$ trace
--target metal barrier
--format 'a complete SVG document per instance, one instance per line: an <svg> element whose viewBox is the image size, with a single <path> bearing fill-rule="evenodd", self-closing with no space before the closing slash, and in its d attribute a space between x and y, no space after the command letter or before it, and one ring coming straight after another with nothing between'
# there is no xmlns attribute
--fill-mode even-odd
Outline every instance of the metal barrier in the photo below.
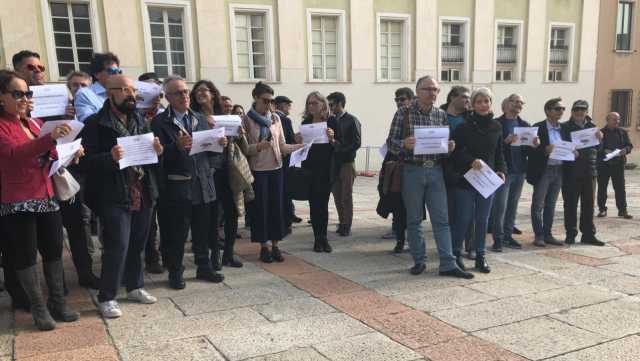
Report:
<svg viewBox="0 0 640 361"><path fill-rule="evenodd" d="M380 153L380 146L364 146L359 149L356 156L355 165L357 172L374 172L376 173L380 171L384 159Z"/></svg>

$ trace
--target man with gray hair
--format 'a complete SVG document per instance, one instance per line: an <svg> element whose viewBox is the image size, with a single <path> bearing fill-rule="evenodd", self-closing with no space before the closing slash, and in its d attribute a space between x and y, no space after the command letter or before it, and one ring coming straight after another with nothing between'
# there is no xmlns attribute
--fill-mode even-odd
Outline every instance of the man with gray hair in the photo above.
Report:
<svg viewBox="0 0 640 361"><path fill-rule="evenodd" d="M387 145L390 152L404 159L404 164L402 168L402 197L406 208L407 218L407 230L410 249L414 264L409 273L418 275L424 272L426 255L422 228L423 208L426 203L430 217L440 260L439 275L471 279L474 275L464 271L459 268L453 255L450 229L448 216L446 190L441 161L447 154L418 155L413 152L416 142L414 131L416 127L432 126L447 127L448 125L446 113L434 105L440 90L438 82L430 76L419 78L416 85L417 98L408 106L401 107L395 113L387 140ZM449 140L449 152L453 151L455 144Z"/></svg>
<svg viewBox="0 0 640 361"><path fill-rule="evenodd" d="M515 127L531 127L528 123L519 116L525 103L521 95L512 94L502 102L503 115L497 119L502 126L503 154L508 170L504 184L495 193L492 211L492 230L494 243L492 249L497 252L501 252L503 246L518 249L522 247L512 236L516 218L518 204L526 175L527 165L527 146L513 145L519 138L514 133ZM534 145L539 144L539 139L537 136L534 140Z"/></svg>

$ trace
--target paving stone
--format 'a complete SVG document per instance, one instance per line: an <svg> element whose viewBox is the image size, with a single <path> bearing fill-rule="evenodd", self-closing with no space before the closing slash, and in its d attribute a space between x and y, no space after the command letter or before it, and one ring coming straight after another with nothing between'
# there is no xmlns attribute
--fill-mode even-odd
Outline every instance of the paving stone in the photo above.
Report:
<svg viewBox="0 0 640 361"><path fill-rule="evenodd" d="M335 294L347 293L364 290L363 287L353 282L329 272L323 272L318 272L306 273L301 275L289 276L288 280L296 286L308 292L316 297L323 297Z"/></svg>
<svg viewBox="0 0 640 361"><path fill-rule="evenodd" d="M549 316L583 329L598 333L611 338L619 338L628 335L640 332L640 299L629 297L620 299L554 314Z"/></svg>
<svg viewBox="0 0 640 361"><path fill-rule="evenodd" d="M277 301L272 303L254 306L252 308L271 321L276 322L291 320L307 317L338 312L334 308L319 300L311 297L301 297L297 298Z"/></svg>
<svg viewBox="0 0 640 361"><path fill-rule="evenodd" d="M547 275L539 274L535 274L518 277L514 277L479 283L475 283L467 286L467 287L486 294L499 298L523 295L562 287L563 285Z"/></svg>
<svg viewBox="0 0 640 361"><path fill-rule="evenodd" d="M4 331L3 334L0 334L0 356L11 355L13 354L13 346L14 338L15 336L11 333Z"/></svg>
<svg viewBox="0 0 640 361"><path fill-rule="evenodd" d="M261 285L260 287L231 289L215 292L203 292L196 294L172 297L175 304L187 315L193 315L201 313L219 311L270 303L291 298L308 296L306 293L287 283L275 283L277 284Z"/></svg>
<svg viewBox="0 0 640 361"><path fill-rule="evenodd" d="M382 294L388 296L393 296L403 294L411 293L417 290L428 290L458 286L471 284L473 280L468 280L457 278L438 276L436 270L431 270L429 273L417 276L410 275L406 269L404 272L398 274L397 277L363 283L363 286L373 289Z"/></svg>
<svg viewBox="0 0 640 361"><path fill-rule="evenodd" d="M536 253L528 253L520 253L506 254L500 258L503 261L518 266L527 267L533 270L542 271L553 271L576 266L570 262Z"/></svg>
<svg viewBox="0 0 640 361"><path fill-rule="evenodd" d="M88 360L95 361L120 361L118 354L114 347L111 345L100 345L96 346L68 350L60 352L47 353L29 357L17 359L17 361L50 361L54 360L75 361L84 361ZM0 359L0 360L4 361L6 360Z"/></svg>
<svg viewBox="0 0 640 361"><path fill-rule="evenodd" d="M229 331L243 329L246 336L252 329L270 323L265 318L255 311L248 308L229 310L173 319L152 320L123 325L114 325L109 327L109 332L114 342L119 349L127 347L137 347L152 343L168 342L176 339L196 337L209 333L212 329Z"/></svg>
<svg viewBox="0 0 640 361"><path fill-rule="evenodd" d="M377 361L375 360L384 361L423 360L422 356L412 350L397 343L383 335L375 333L371 333L333 342L320 344L315 346L319 352L336 361L353 361L360 360Z"/></svg>
<svg viewBox="0 0 640 361"><path fill-rule="evenodd" d="M394 340L412 349L415 349L432 345L447 341L453 338L466 336L466 334L455 328L437 319L417 310L410 310L405 312L394 314L387 314L373 315L363 320L366 324Z"/></svg>
<svg viewBox="0 0 640 361"><path fill-rule="evenodd" d="M640 336L630 336L628 337L608 342L585 349L569 353L565 355L556 357L548 360L549 361L598 361L602 360L611 361L635 361L640 359Z"/></svg>
<svg viewBox="0 0 640 361"><path fill-rule="evenodd" d="M322 355L312 348L307 347L305 348L293 348L283 352L270 355L253 358L246 360L249 361L328 361L328 359Z"/></svg>
<svg viewBox="0 0 640 361"><path fill-rule="evenodd" d="M454 326L467 331L475 331L487 328L523 320L551 313L557 312L558 308L529 300L523 297L513 297L459 308L439 311L433 313L432 315Z"/></svg>
<svg viewBox="0 0 640 361"><path fill-rule="evenodd" d="M238 329L232 330L211 327L207 337L228 360L242 360L247 358L282 352L294 347L307 347L314 344L342 340L349 337L372 332L370 328L359 322L343 314L331 314L269 324L242 330Z"/></svg>
<svg viewBox="0 0 640 361"><path fill-rule="evenodd" d="M227 274L226 268L222 271L225 277L224 284L230 288L250 288L257 287L267 284L287 283L285 280L264 270L260 270L259 272L255 272L236 274Z"/></svg>
<svg viewBox="0 0 640 361"><path fill-rule="evenodd" d="M476 291L465 287L451 287L439 289L429 290L429 289L416 292L393 296L393 298L416 309L428 312L470 305L487 301L494 300L494 297Z"/></svg>
<svg viewBox="0 0 640 361"><path fill-rule="evenodd" d="M154 304L149 305L131 302L119 302L119 304L123 314L120 318L112 319L104 319L110 325L119 325L161 319L167 319L184 317L184 315L169 298L161 298Z"/></svg>
<svg viewBox="0 0 640 361"><path fill-rule="evenodd" d="M576 285L594 282L605 279L614 278L620 276L620 273L601 268L602 267L594 267L579 265L580 266L573 267L551 272L547 272L546 274L552 277L559 282L569 285Z"/></svg>
<svg viewBox="0 0 640 361"><path fill-rule="evenodd" d="M416 351L425 356L432 361L526 361L526 359L502 348L496 345L473 336L461 338L456 338L448 342L442 343L429 347L417 350Z"/></svg>
<svg viewBox="0 0 640 361"><path fill-rule="evenodd" d="M321 299L325 302L335 307L339 310L357 319L361 319L375 315L391 314L408 311L408 307L397 301L393 300L374 291L367 290L344 294L332 295Z"/></svg>
<svg viewBox="0 0 640 361"><path fill-rule="evenodd" d="M489 262L491 269L491 273L486 274L480 273L475 273L475 277L472 281L473 283L478 282L482 282L512 277L522 276L532 274L534 274L536 271L526 268L503 262ZM469 267L473 266L472 261L467 261Z"/></svg>
<svg viewBox="0 0 640 361"><path fill-rule="evenodd" d="M581 245L577 245L569 248L566 252L593 258L604 259L615 257L623 256L627 255L626 253L617 248L613 246L597 247Z"/></svg>
<svg viewBox="0 0 640 361"><path fill-rule="evenodd" d="M16 359L28 357L46 353L58 352L81 348L108 344L108 336L103 326L99 325L82 327L84 326L75 327L59 328L52 331L44 332L36 330L19 332L15 339L15 355Z"/></svg>
<svg viewBox="0 0 640 361"><path fill-rule="evenodd" d="M122 352L124 361L224 361L224 358L206 338L202 337L176 340L169 342L128 349Z"/></svg>
<svg viewBox="0 0 640 361"><path fill-rule="evenodd" d="M305 273L322 271L321 269L305 261L301 258L293 256L290 256L286 258L285 262L280 263L276 262L269 264L261 264L261 267L270 272L274 274L279 276L298 275Z"/></svg>
<svg viewBox="0 0 640 361"><path fill-rule="evenodd" d="M556 307L562 310L570 309L603 302L621 297L620 293L610 292L603 288L586 285L573 286L541 292L527 297L536 302L545 304Z"/></svg>
<svg viewBox="0 0 640 361"><path fill-rule="evenodd" d="M557 249L544 252L544 255L554 258L559 258L557 259L563 260L569 264L576 264L594 267L613 263L613 261L606 259L595 258L569 252L569 249Z"/></svg>
<svg viewBox="0 0 640 361"><path fill-rule="evenodd" d="M542 317L493 328L473 333L478 337L495 343L513 352L528 358L536 360L550 357L597 344L607 339L601 335L586 331L547 317Z"/></svg>
<svg viewBox="0 0 640 361"><path fill-rule="evenodd" d="M640 277L636 277L627 275L619 275L614 277L610 277L593 282L593 286L594 285L605 287L618 292L624 293L629 295L633 295L640 294Z"/></svg>

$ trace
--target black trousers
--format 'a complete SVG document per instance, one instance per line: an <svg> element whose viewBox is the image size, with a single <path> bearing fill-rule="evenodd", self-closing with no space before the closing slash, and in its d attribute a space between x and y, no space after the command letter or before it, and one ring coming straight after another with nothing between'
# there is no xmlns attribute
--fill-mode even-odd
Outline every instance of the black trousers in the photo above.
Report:
<svg viewBox="0 0 640 361"><path fill-rule="evenodd" d="M216 169L214 176L215 185L218 202L222 205L223 213L225 247L227 247L235 242L235 237L238 230L238 213L233 194L229 185L229 176L227 168L222 168L220 169ZM217 229L215 229L214 235L217 236ZM214 219L218 219L217 215Z"/></svg>
<svg viewBox="0 0 640 361"><path fill-rule="evenodd" d="M217 202L194 205L190 202L168 204L160 203L159 216L161 239L161 251L164 264L170 272L180 272L183 268L184 249L189 230L191 230L192 242L196 265L200 269L212 270L211 257L209 250L211 248L218 252L217 242L212 241L211 232L217 231L217 222L213 221L217 218Z"/></svg>
<svg viewBox="0 0 640 361"><path fill-rule="evenodd" d="M38 251L44 263L47 263L59 260L62 255L63 232L60 212L32 213L23 212L7 215L5 219L7 227L8 242L7 255L14 269L18 271L28 268L36 264Z"/></svg>
<svg viewBox="0 0 640 361"><path fill-rule="evenodd" d="M312 181L311 192L309 200L310 212L310 216L315 240L327 239L328 215L328 207L331 190L331 186L329 178L328 170L323 174L322 169L312 169Z"/></svg>
<svg viewBox="0 0 640 361"><path fill-rule="evenodd" d="M580 202L580 221L579 228L583 237L595 236L596 230L593 219L594 213L594 203L595 177L588 174L580 175L565 173L563 175L562 193L564 204L564 224L567 237L576 237L578 233L577 222L577 214L578 202Z"/></svg>
<svg viewBox="0 0 640 361"><path fill-rule="evenodd" d="M80 184L80 191L76 194L74 202L60 202L62 219L63 224L67 231L68 239L73 262L79 277L88 277L92 272L93 261L89 249L89 245L93 242L91 234L91 210L84 204L84 190L85 176L76 172L72 174Z"/></svg>
<svg viewBox="0 0 640 361"><path fill-rule="evenodd" d="M14 259L9 252L9 236L7 232L7 227L5 217L0 217L0 253L2 257L2 263L4 278L4 286L11 298L14 305L23 305L28 304L29 300L17 277Z"/></svg>
<svg viewBox="0 0 640 361"><path fill-rule="evenodd" d="M627 208L624 171L624 162L615 162L615 159L605 163L600 163L598 166L598 188L597 197L598 207L600 211L606 211L607 193L608 183L611 178L615 194L616 206L619 213L627 212ZM608 163L613 161L615 163Z"/></svg>
<svg viewBox="0 0 640 361"><path fill-rule="evenodd" d="M160 254L158 248L159 243L158 236L157 206L153 208L150 222L150 226L149 235L145 248L145 264L147 265L159 263L160 258Z"/></svg>
<svg viewBox="0 0 640 361"><path fill-rule="evenodd" d="M123 207L103 205L99 216L103 231L103 246L101 280L98 301L103 302L116 299L118 289L124 279L127 291L131 291L143 287L144 283L142 268L142 255L148 236L152 209L143 207L140 211L132 211Z"/></svg>
<svg viewBox="0 0 640 361"><path fill-rule="evenodd" d="M266 171L253 171L254 179L253 187L255 194L255 199L250 203L251 211L250 223L251 225L251 241L264 244L268 241L279 241L283 239L285 235L285 228L283 202L283 172L281 168L276 170Z"/></svg>

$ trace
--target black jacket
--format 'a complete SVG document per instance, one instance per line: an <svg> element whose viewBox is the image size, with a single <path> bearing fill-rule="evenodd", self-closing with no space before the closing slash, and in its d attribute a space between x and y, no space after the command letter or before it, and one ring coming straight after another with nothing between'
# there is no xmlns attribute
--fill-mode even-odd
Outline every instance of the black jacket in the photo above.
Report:
<svg viewBox="0 0 640 361"><path fill-rule="evenodd" d="M502 128L500 123L494 119L492 114L484 117L474 113L470 113L466 118L464 123L458 126L454 132L452 137L455 142L455 149L451 156L454 169L458 174L463 175L471 168L472 162L476 159L481 159L496 172L506 173L506 166L504 160L502 149L503 142L502 135ZM460 177L457 186L470 187L469 183L462 177Z"/></svg>
<svg viewBox="0 0 640 361"><path fill-rule="evenodd" d="M631 153L633 146L629 139L628 132L624 129L619 127L611 129L605 126L601 130L604 136L601 144L598 150L598 162L606 164L607 163L616 164L621 162L624 163L627 157L617 157L612 159L605 163L603 161L606 154L616 149L625 149L627 154Z"/></svg>
<svg viewBox="0 0 640 361"><path fill-rule="evenodd" d="M548 156L546 153L546 148L550 143L549 135L547 125L547 121L546 119L533 125L534 127L538 127L538 134L540 145L534 148L530 147L527 147L527 156L528 160L527 169L527 174L526 179L529 184L534 185L541 179L547 166Z"/></svg>
<svg viewBox="0 0 640 361"><path fill-rule="evenodd" d="M344 112L342 116L338 119L335 115L330 117L327 124L334 132L334 137L335 141L333 147L336 161L338 166L344 163L349 163L355 160L357 151L361 146L361 125L357 118L349 113Z"/></svg>
<svg viewBox="0 0 640 361"><path fill-rule="evenodd" d="M128 168L120 170L118 162L113 161L111 150L117 143L117 138L124 136L114 124L120 120L111 110L110 100L106 100L101 111L85 119L85 126L80 135L86 155L80 159L80 167L87 175L85 194L85 202L95 213L100 214L102 206L117 206L128 208L132 205L130 186L132 174ZM141 181L142 186L153 202L157 199L158 191L156 180L157 164L141 166L144 171L144 176ZM134 112L129 115L129 122L137 123L138 132L130 135L138 135L151 132L142 116Z"/></svg>
<svg viewBox="0 0 640 361"><path fill-rule="evenodd" d="M507 120L504 114L496 119L501 124L503 132L502 137L503 142L502 145L504 159L506 163L507 170L512 171L512 157L511 146L504 143L504 139L510 134L505 134L505 129L504 124ZM528 146L521 146L523 157L524 164L523 165L523 169L527 170L527 158ZM522 119L518 115L517 119L517 127L530 127L530 124Z"/></svg>
<svg viewBox="0 0 640 361"><path fill-rule="evenodd" d="M165 111L154 118L151 124L151 128L164 147L164 151L160 168L159 187L162 195L160 201L164 204L170 204L188 202L192 202L195 204L214 202L216 198L214 179L215 168L211 165L216 153L203 152L190 156L188 150L180 149L177 145L177 139L180 131L185 131L180 121L176 120L174 111L169 106ZM193 124L193 131L209 130L210 126L203 115L189 110Z"/></svg>
<svg viewBox="0 0 640 361"><path fill-rule="evenodd" d="M597 158L598 146L586 148L578 150L579 155L577 156L575 161L563 161L563 176L575 177L584 176L597 176ZM596 127L588 117L582 129L571 119L561 124L561 129L562 139L571 142L571 132Z"/></svg>
<svg viewBox="0 0 640 361"><path fill-rule="evenodd" d="M292 121L287 115L280 111L276 111L276 113L279 117L281 121L282 128L284 133L285 141L288 144L295 144L295 134Z"/></svg>

